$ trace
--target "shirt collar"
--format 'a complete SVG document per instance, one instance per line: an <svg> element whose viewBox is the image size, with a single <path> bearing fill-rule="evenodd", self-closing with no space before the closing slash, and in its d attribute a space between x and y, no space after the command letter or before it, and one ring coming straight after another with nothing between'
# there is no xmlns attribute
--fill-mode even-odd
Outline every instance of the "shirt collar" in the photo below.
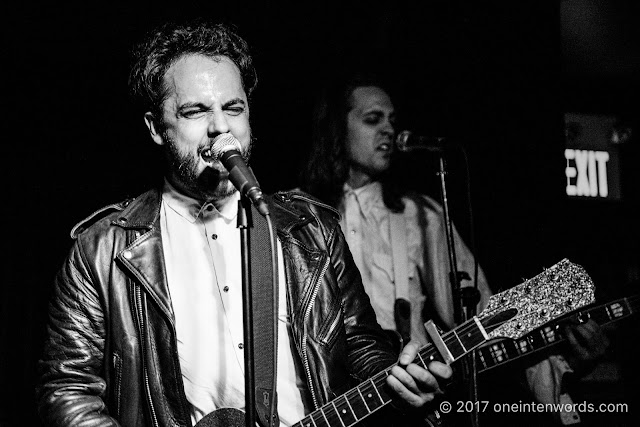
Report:
<svg viewBox="0 0 640 427"><path fill-rule="evenodd" d="M361 187L354 189L346 183L344 184L343 189L345 198L352 194L357 202L363 214L365 215L369 213L371 209L383 202L382 191L382 184L378 181L373 181Z"/></svg>
<svg viewBox="0 0 640 427"><path fill-rule="evenodd" d="M225 201L219 211L212 202L202 202L179 192L165 179L162 196L163 201L173 210L188 221L193 223L199 218L203 218L215 215L221 216L227 220L233 220L237 215L237 208L240 195L237 191Z"/></svg>

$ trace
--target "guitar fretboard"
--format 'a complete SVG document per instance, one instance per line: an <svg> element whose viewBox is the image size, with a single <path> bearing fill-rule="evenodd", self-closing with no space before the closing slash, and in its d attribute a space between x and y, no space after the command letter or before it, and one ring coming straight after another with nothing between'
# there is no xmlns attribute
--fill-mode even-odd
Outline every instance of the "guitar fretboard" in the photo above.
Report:
<svg viewBox="0 0 640 427"><path fill-rule="evenodd" d="M391 399L387 390L386 379L390 372L391 366L348 392L310 414L291 427L328 427L337 426L348 427L353 425L389 403ZM442 338L454 360L458 359L474 349L487 340L480 325L473 317L455 329L444 334ZM426 367L430 362L435 360L442 361L442 358L435 347L429 344L421 349L413 363Z"/></svg>
<svg viewBox="0 0 640 427"><path fill-rule="evenodd" d="M517 340L507 339L502 339L491 344L480 347L476 351L478 372L483 372L518 358L530 355L541 350L547 349L560 343L566 339L562 330L563 321L561 320L553 324L538 329ZM635 295L627 298L623 298L595 307L578 312L569 317L569 319L587 320L592 319L601 326L624 318L638 312L640 304L640 296Z"/></svg>

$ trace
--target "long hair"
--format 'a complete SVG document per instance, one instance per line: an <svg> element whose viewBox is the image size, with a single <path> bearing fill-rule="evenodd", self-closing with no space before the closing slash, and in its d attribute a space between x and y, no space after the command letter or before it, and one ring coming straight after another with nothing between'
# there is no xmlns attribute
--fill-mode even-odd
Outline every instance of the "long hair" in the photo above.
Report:
<svg viewBox="0 0 640 427"><path fill-rule="evenodd" d="M337 208L341 202L344 183L348 180L349 167L346 148L347 116L352 107L351 102L351 96L354 90L359 87L375 86L381 88L391 96L391 86L385 78L373 73L354 72L343 76L334 78L325 85L320 92L313 109L311 143L310 149L305 164L301 169L300 181L301 189L313 195L328 204ZM383 188L383 197L386 206L395 212L403 211L404 206L401 199L403 194L402 189L394 183L391 171L387 171L380 178Z"/></svg>
<svg viewBox="0 0 640 427"><path fill-rule="evenodd" d="M247 43L238 35L233 27L222 23L213 23L200 18L186 23L166 23L151 31L133 50L133 64L129 77L129 89L134 100L145 112L150 111L157 117L161 117L161 107L169 93L164 84L164 76L168 69L177 61L185 55L192 54L198 54L217 59L223 56L227 57L239 68L244 90L249 98L257 83L257 76Z"/></svg>

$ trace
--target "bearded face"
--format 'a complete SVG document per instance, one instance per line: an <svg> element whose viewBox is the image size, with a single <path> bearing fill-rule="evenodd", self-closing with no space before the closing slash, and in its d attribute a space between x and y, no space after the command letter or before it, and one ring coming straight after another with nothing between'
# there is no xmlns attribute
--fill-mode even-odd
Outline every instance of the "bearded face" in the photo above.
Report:
<svg viewBox="0 0 640 427"><path fill-rule="evenodd" d="M215 138L219 135L229 133L238 140L244 159L248 160L252 140L249 119L249 105L242 83L240 72L236 65L227 57L210 57L188 53L170 66L164 77L164 84L167 96L163 102L161 110L162 117L156 117L150 112L144 115L153 140L159 145L164 146L168 169L165 177L179 192L202 201L221 201L236 191L228 179L228 173L222 164L211 156L209 151Z"/></svg>

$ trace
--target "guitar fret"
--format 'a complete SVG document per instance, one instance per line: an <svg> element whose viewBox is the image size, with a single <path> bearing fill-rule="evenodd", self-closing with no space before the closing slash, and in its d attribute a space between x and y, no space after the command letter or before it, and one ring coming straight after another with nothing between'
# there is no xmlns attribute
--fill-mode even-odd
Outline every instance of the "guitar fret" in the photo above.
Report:
<svg viewBox="0 0 640 427"><path fill-rule="evenodd" d="M422 356L419 351L417 354L423 367L427 368L427 362L426 364L424 360L423 360Z"/></svg>
<svg viewBox="0 0 640 427"><path fill-rule="evenodd" d="M455 333L455 331L452 331L445 335L445 341L447 349L449 353L453 360L457 360L460 356L464 354L465 352L458 337ZM448 340L453 334L455 341Z"/></svg>
<svg viewBox="0 0 640 427"><path fill-rule="evenodd" d="M380 393L378 389L375 385L375 384L371 379L371 383L376 393L379 398L381 403L384 404L385 404L385 402Z"/></svg>
<svg viewBox="0 0 640 427"><path fill-rule="evenodd" d="M462 326L450 332L454 337L457 342L447 342L451 354L457 359L461 357L473 348L484 342L488 339L488 335L484 327L477 317L473 317L473 318L465 322Z"/></svg>
<svg viewBox="0 0 640 427"><path fill-rule="evenodd" d="M332 401L335 410L338 414L343 425L348 426L355 424L359 419L355 412L350 404L347 394L346 394Z"/></svg>
<svg viewBox="0 0 640 427"><path fill-rule="evenodd" d="M533 349L538 348L544 345L544 338L543 333L540 329L536 334L533 334L529 336L529 343Z"/></svg>
<svg viewBox="0 0 640 427"><path fill-rule="evenodd" d="M490 347L491 356L496 363L502 362L504 359L504 354L503 347L499 344L501 343L496 343Z"/></svg>
<svg viewBox="0 0 640 427"><path fill-rule="evenodd" d="M366 408L369 413L372 412L367 403L364 397L361 392L359 387L358 386L357 390Z"/></svg>
<svg viewBox="0 0 640 427"><path fill-rule="evenodd" d="M453 331L451 331L454 336L458 342L460 346L463 350L464 353L468 352L462 341L454 329Z"/></svg>
<svg viewBox="0 0 640 427"><path fill-rule="evenodd" d="M331 402L330 402L339 420L343 427L345 427L345 424L342 419L341 415L341 411L338 411L337 407L336 406L334 401L333 401Z"/></svg>
<svg viewBox="0 0 640 427"><path fill-rule="evenodd" d="M526 339L521 339L517 341L517 345L516 350L519 354L523 354L527 353L532 350L532 348L528 340Z"/></svg>
<svg viewBox="0 0 640 427"><path fill-rule="evenodd" d="M474 320L476 325L481 333L483 338L485 341L489 339L489 337L486 331L477 317L474 316L473 319Z"/></svg>
<svg viewBox="0 0 640 427"><path fill-rule="evenodd" d="M349 408L349 409L353 415L355 421L358 421L358 416L355 412L348 398L345 395L345 401L347 404Z"/></svg>
<svg viewBox="0 0 640 427"><path fill-rule="evenodd" d="M361 395L369 413L373 412L377 409L385 404L382 398L379 394L371 378L359 387Z"/></svg>
<svg viewBox="0 0 640 427"><path fill-rule="evenodd" d="M625 315L625 311L623 306L619 303L615 303L608 307L607 306L607 311L610 312L610 316L609 314L610 319L618 318L623 316Z"/></svg>
<svg viewBox="0 0 640 427"><path fill-rule="evenodd" d="M501 341L500 344L501 350L504 358L505 357L507 359L509 358L508 351L507 347L506 346L504 341Z"/></svg>
<svg viewBox="0 0 640 427"><path fill-rule="evenodd" d="M481 363L485 369L488 367L486 358L485 358L483 349L481 348L476 351L476 356L477 354L478 359Z"/></svg>
<svg viewBox="0 0 640 427"><path fill-rule="evenodd" d="M330 424L324 411L323 408L320 408L320 412L324 419L326 423L326 424L328 427L332 425Z"/></svg>
<svg viewBox="0 0 640 427"><path fill-rule="evenodd" d="M543 336L547 344L550 344L557 341L557 335L555 329L552 327L545 327L543 330Z"/></svg>
<svg viewBox="0 0 640 427"><path fill-rule="evenodd" d="M299 425L302 427L317 427L317 425L314 420L313 418L313 414L311 414L305 418L298 423L296 424L294 424L294 426L298 426ZM308 421L310 420L311 422L309 423Z"/></svg>

